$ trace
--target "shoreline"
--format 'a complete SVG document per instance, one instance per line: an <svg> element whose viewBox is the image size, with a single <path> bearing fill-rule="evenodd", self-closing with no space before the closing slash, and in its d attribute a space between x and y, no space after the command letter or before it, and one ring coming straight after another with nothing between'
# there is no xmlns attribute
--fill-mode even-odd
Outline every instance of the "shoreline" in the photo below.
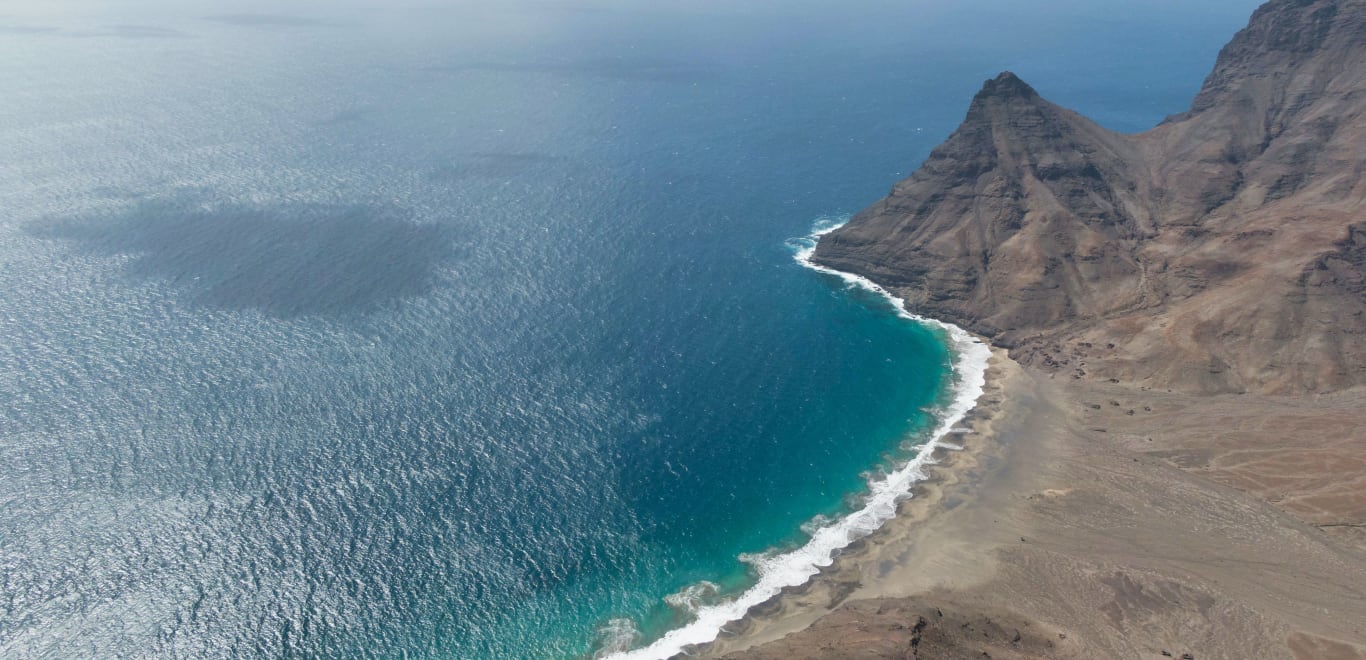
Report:
<svg viewBox="0 0 1366 660"><path fill-rule="evenodd" d="M993 350L988 389L970 418L961 451L947 451L887 525L850 547L809 583L767 601L694 654L699 657L770 660L839 657L1147 658L1232 657L1366 659L1366 535L1330 521L1358 516L1363 508L1354 461L1366 460L1366 441L1354 432L1366 423L1362 389L1314 399L1252 395L1196 397L1124 385L1074 381L1020 366L1000 348ZM1338 483L1320 474L1326 450L1345 458ZM1248 456L1266 456L1283 478L1271 481L1262 462L1249 463ZM1298 441L1285 436L1285 425L1295 425ZM1324 507L1309 514L1306 501ZM1213 434L1230 439L1212 444Z"/></svg>
<svg viewBox="0 0 1366 660"><path fill-rule="evenodd" d="M945 442L936 447L926 462L926 475L899 504L893 517L872 533L848 545L833 562L806 583L786 590L752 609L743 618L726 626L714 642L692 649L696 656L712 658L746 651L804 629L837 609L843 602L879 596L877 583L870 584L861 576L868 567L903 559L904 550L913 540L913 533L929 523L957 487L984 478L984 472L1000 466L1004 458L1000 430L1018 422L1023 389L1021 368L1000 348L992 347L983 391L974 407Z"/></svg>
<svg viewBox="0 0 1366 660"><path fill-rule="evenodd" d="M841 279L848 288L862 288L885 298L895 315L907 321L936 328L943 332L952 356L950 393L929 436L913 457L874 482L869 483L860 507L815 530L808 541L796 549L756 561L759 576L756 582L731 599L699 608L691 622L673 629L643 647L608 653L605 660L642 660L685 655L692 649L714 643L734 622L744 620L750 613L789 590L805 588L852 548L897 519L903 502L914 497L918 485L929 479L934 466L943 461L942 452L961 448L948 441L977 408L988 385L987 371L994 351L986 342L954 324L910 314L898 296L866 278L817 265L810 259L819 238L844 224L822 218L809 236L789 243L801 246L793 257L803 267Z"/></svg>
<svg viewBox="0 0 1366 660"><path fill-rule="evenodd" d="M811 264L812 268L887 296L901 317L937 326L987 351L974 404L913 462L920 469L881 524L835 550L807 579L784 586L717 626L708 641L679 645L668 656L786 660L833 657L1159 658L1172 657L1272 657L1366 659L1366 537L1355 523L1366 513L1366 497L1351 484L1366 482L1353 466L1366 459L1364 388L1316 398L1261 395L1195 396L1128 384L1078 380L1028 367L954 325L910 315L898 296L861 278ZM1321 469L1325 449L1342 458L1335 484ZM621 657L659 657L653 644ZM1282 480L1266 477L1267 463L1284 474ZM1267 456L1248 467L1248 455Z"/></svg>
<svg viewBox="0 0 1366 660"><path fill-rule="evenodd" d="M919 167L826 244L823 263L900 284L911 308L981 329L1012 350L994 352L996 396L977 412L963 453L946 458L888 525L847 550L807 586L783 592L701 651L707 656L749 660L968 658L1264 658L1366 660L1366 352L1366 234L1360 224L1364 76L1344 63L1363 59L1366 2L1271 0L1220 51L1189 109L1140 134L1119 134L1047 100L1009 70L983 83L960 126Z"/></svg>

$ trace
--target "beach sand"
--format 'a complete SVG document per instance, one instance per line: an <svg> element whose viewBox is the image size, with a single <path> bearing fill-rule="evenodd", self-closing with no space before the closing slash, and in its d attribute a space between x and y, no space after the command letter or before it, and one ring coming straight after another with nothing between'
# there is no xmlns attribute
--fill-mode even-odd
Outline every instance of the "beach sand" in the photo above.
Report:
<svg viewBox="0 0 1366 660"><path fill-rule="evenodd" d="M707 657L758 658L1050 658L1366 658L1366 427L1366 393L1359 389L1318 397L1225 396L1196 397L1119 385L1074 381L1023 368L996 349L988 374L988 388L957 439L963 450L941 452L932 475L884 528L853 546L816 579L757 608L700 652Z"/></svg>

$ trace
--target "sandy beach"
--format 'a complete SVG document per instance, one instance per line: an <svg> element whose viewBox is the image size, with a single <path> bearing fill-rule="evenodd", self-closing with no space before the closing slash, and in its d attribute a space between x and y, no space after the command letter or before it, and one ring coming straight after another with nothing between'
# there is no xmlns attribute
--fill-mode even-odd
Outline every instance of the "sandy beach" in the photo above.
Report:
<svg viewBox="0 0 1366 660"><path fill-rule="evenodd" d="M1366 658L1366 229L1363 225L1366 63L1366 3L1361 0L1271 0L1225 45L1191 106L1141 134L1118 133L1049 100L1010 70L984 82L959 126L910 177L814 245L811 263L878 283L916 314L946 320L995 343L985 390L958 451L943 451L934 473L886 526L847 551L813 583L769 601L704 650L715 658Z"/></svg>
<svg viewBox="0 0 1366 660"><path fill-rule="evenodd" d="M989 369L987 390L958 440L964 449L941 452L933 475L880 531L849 549L817 579L758 608L703 651L705 656L742 658L897 657L1366 658L1366 488L1362 488L1366 417L1360 388L1315 398L1242 395L1196 397L1112 384L1076 381L1022 367L996 349Z"/></svg>

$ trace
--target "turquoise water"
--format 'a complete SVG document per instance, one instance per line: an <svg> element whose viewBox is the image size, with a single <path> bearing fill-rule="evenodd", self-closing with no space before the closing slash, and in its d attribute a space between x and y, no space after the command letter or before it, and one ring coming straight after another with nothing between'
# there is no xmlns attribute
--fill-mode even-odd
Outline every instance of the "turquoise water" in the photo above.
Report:
<svg viewBox="0 0 1366 660"><path fill-rule="evenodd" d="M736 595L754 581L753 559L804 545L815 522L855 509L870 478L908 458L947 398L949 353L941 332L900 319L880 297L798 265L790 239L879 198L957 124L980 81L1010 67L1049 97L1122 130L1140 130L1185 107L1221 44L1244 22L1251 3L1180 6L1091 3L1016 10L1004 3L511 3L331 3L272 5L78 2L5 9L0 23L0 365L0 656L397 656L451 658L588 656L633 630L640 645L689 620L690 606Z"/></svg>

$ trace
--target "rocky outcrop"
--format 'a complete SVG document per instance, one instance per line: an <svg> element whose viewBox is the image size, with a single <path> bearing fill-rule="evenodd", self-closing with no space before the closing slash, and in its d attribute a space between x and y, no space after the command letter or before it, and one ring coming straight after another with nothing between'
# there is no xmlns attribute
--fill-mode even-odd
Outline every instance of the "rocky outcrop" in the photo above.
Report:
<svg viewBox="0 0 1366 660"><path fill-rule="evenodd" d="M988 81L972 101L964 122L909 179L819 243L814 259L830 267L861 274L901 293L912 310L960 324L1012 349L1012 356L1027 364L1079 379L1103 379L1203 393L1236 392L1290 393L1338 390L1366 383L1366 258L1361 247L1366 208L1366 0L1273 0L1256 11L1247 27L1227 45L1189 110L1140 135L1119 135L1048 101L1010 72Z"/></svg>

